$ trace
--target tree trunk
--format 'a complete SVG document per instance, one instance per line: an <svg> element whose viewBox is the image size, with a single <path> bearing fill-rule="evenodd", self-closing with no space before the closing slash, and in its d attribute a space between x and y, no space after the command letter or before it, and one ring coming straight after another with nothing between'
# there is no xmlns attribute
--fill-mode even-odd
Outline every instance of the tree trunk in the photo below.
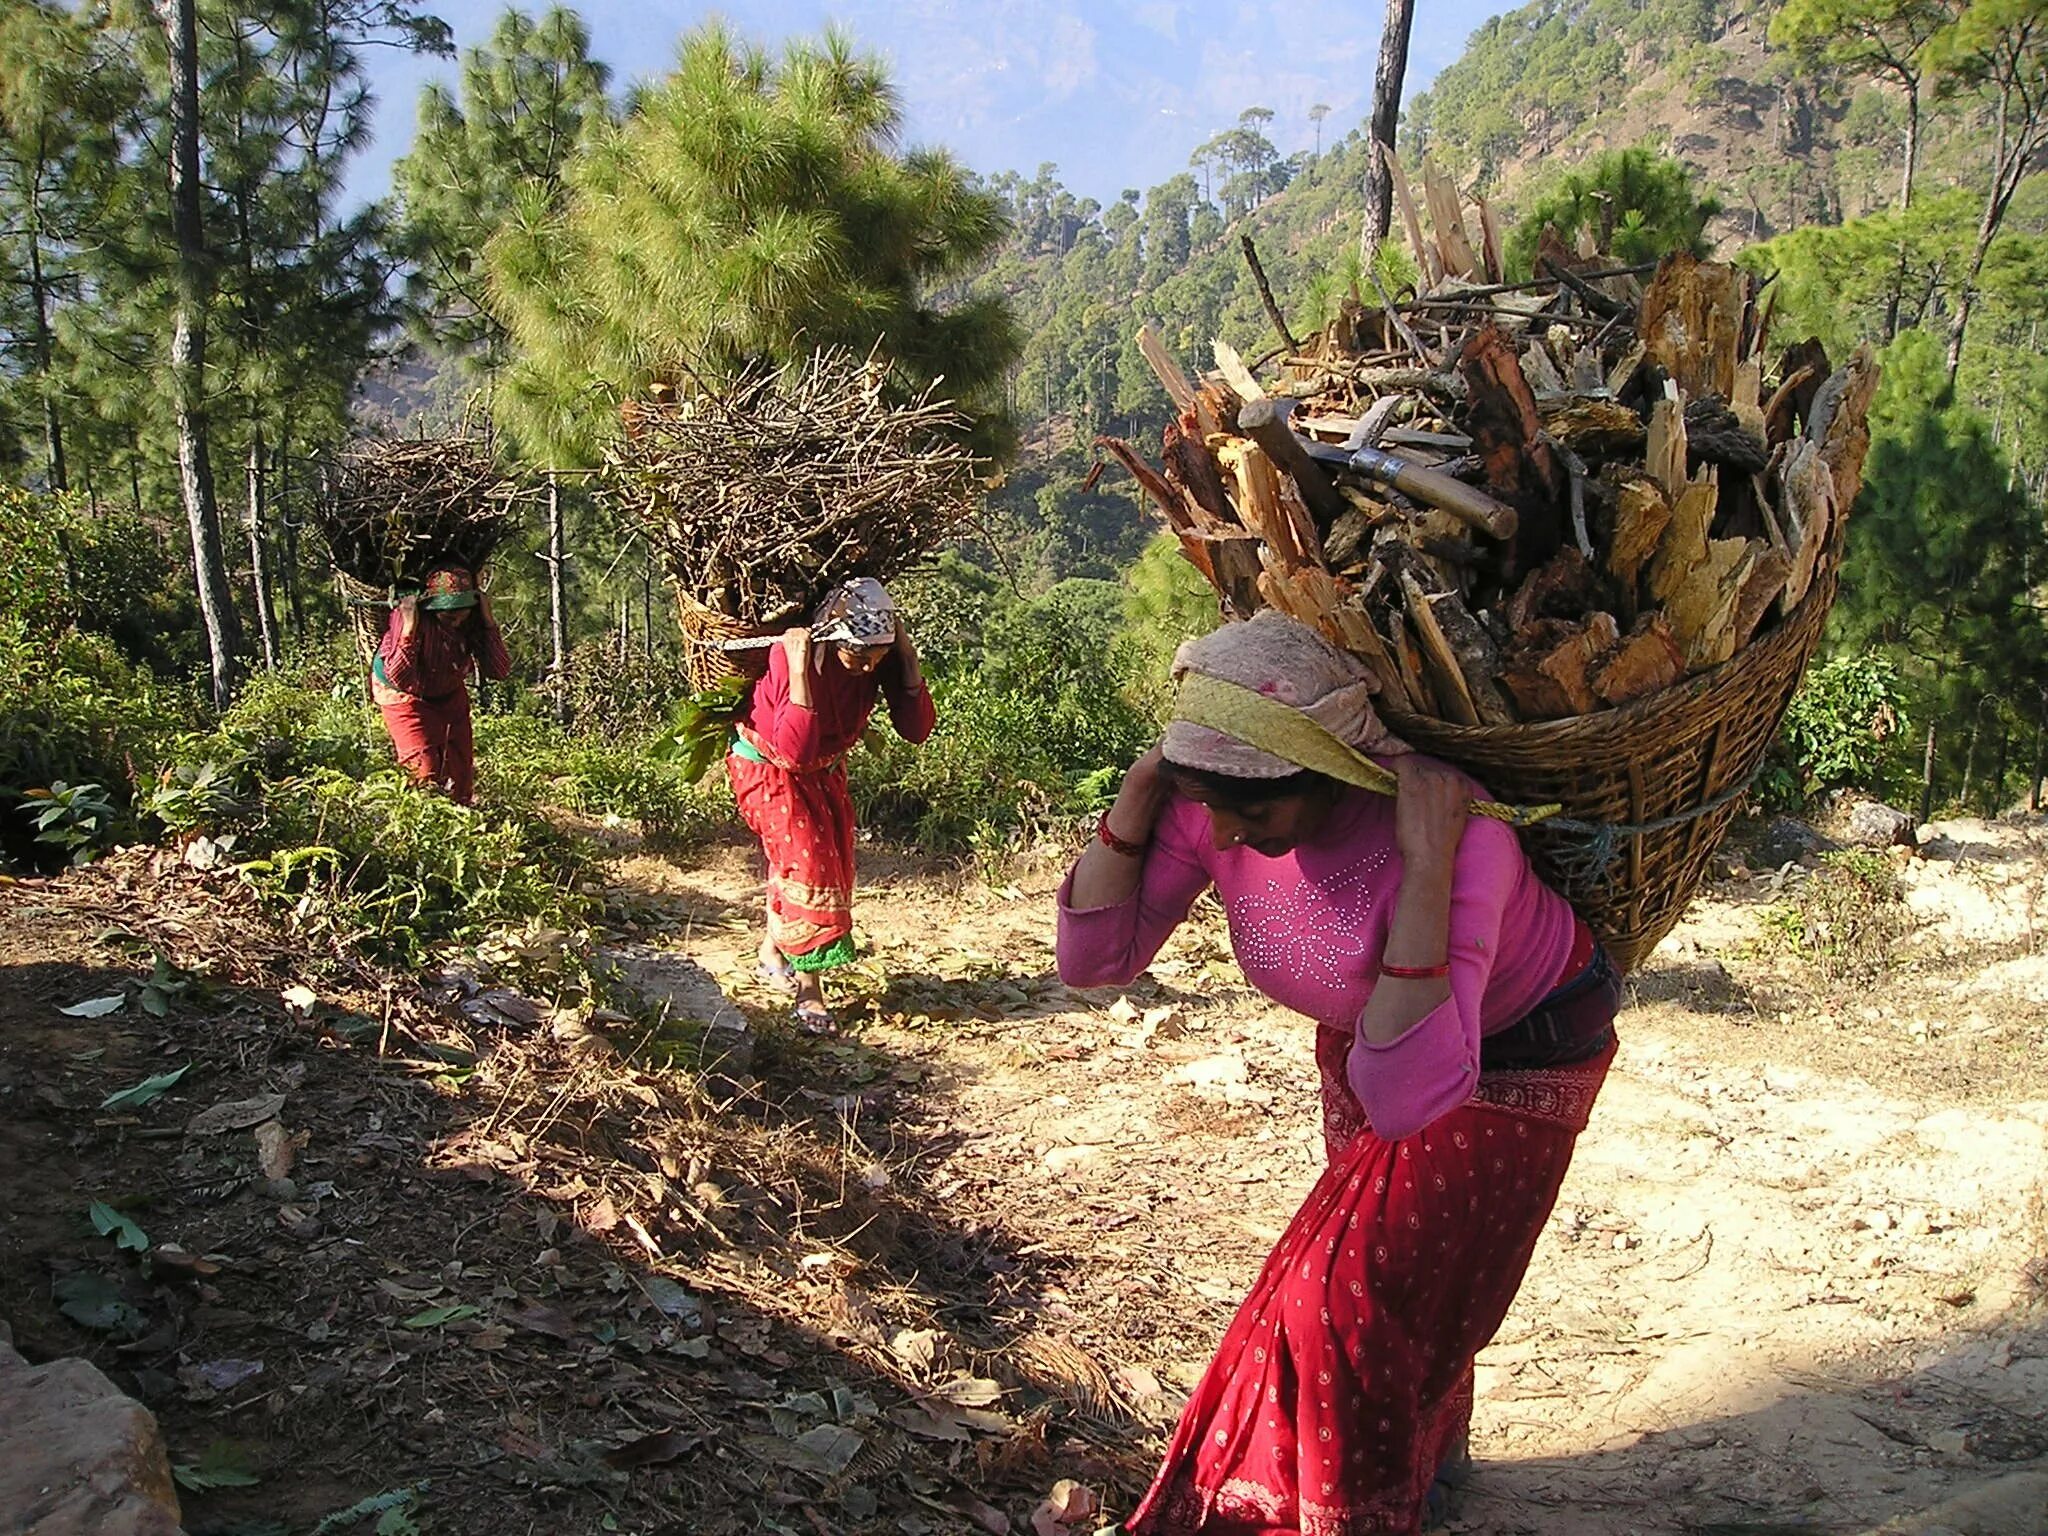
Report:
<svg viewBox="0 0 2048 1536"><path fill-rule="evenodd" d="M566 541L558 478L551 470L547 480L549 596L550 604L551 663L557 721L565 726L570 723L570 708L565 580Z"/></svg>
<svg viewBox="0 0 2048 1536"><path fill-rule="evenodd" d="M2037 814L2041 808L2041 791L2044 772L2048 772L2048 689L2042 689L2040 696L2028 793L2028 811Z"/></svg>
<svg viewBox="0 0 2048 1536"><path fill-rule="evenodd" d="M1923 825L1931 819L1937 744L1937 723L1931 716L1927 726L1923 762L1923 780L1917 808L1917 821Z"/></svg>
<svg viewBox="0 0 2048 1536"><path fill-rule="evenodd" d="M1990 787L1989 803L1986 808L1987 815L1995 819L2000 813L2004 798L2009 749L2009 729L2002 711L1995 721L1996 731Z"/></svg>
<svg viewBox="0 0 2048 1536"><path fill-rule="evenodd" d="M1902 212L1909 208L1916 174L1920 125L1918 80L1904 81L1906 102L1906 120L1904 136L1904 161L1899 206Z"/></svg>
<svg viewBox="0 0 2048 1536"><path fill-rule="evenodd" d="M654 572L652 555L643 553L642 617L642 648L644 658L651 663L654 653L652 619Z"/></svg>
<svg viewBox="0 0 2048 1536"><path fill-rule="evenodd" d="M34 340L46 444L46 464L50 490L61 493L68 489L61 424L50 380L54 353L48 312L49 294L41 260L40 234L32 228L28 243L32 304L35 331Z"/></svg>
<svg viewBox="0 0 2048 1536"><path fill-rule="evenodd" d="M244 666L242 629L232 601L208 448L204 373L209 274L202 222L196 0L152 0L167 41L170 82L170 137L168 173L176 251L173 267L175 314L170 358L181 491L190 531L196 586L209 647L215 705L225 709L240 683Z"/></svg>
<svg viewBox="0 0 2048 1536"><path fill-rule="evenodd" d="M307 635L300 580L299 522L293 517L287 440L278 445L275 456L275 476L278 488L276 500L283 552L282 577L293 638L302 645Z"/></svg>
<svg viewBox="0 0 2048 1536"><path fill-rule="evenodd" d="M1983 702L1981 699L1971 714L1971 721L1965 756L1965 762L1958 804L1965 809L1969 806L1976 775L1977 752L1981 734Z"/></svg>
<svg viewBox="0 0 2048 1536"><path fill-rule="evenodd" d="M280 660L274 610L270 566L265 532L264 439L260 426L252 429L246 464L246 508L245 529L251 557L251 575L262 655L266 670L276 670Z"/></svg>
<svg viewBox="0 0 2048 1536"><path fill-rule="evenodd" d="M1368 133L1368 161L1360 251L1361 262L1369 266L1380 243L1388 236L1392 214L1392 183L1378 146L1394 152L1415 0L1387 0Z"/></svg>

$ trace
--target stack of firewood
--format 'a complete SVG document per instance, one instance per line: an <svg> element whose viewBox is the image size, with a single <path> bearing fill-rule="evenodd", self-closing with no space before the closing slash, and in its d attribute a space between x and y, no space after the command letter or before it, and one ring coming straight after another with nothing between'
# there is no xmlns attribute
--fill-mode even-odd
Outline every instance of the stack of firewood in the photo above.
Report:
<svg viewBox="0 0 2048 1536"><path fill-rule="evenodd" d="M1859 487L1876 368L1866 348L1837 372L1816 341L1770 356L1770 307L1746 272L1677 254L1654 270L1622 271L1595 250L1568 251L1547 231L1534 283L1501 282L1497 235L1483 209L1476 243L1464 230L1457 195L1428 175L1434 238L1426 242L1403 184L1396 189L1427 291L1373 310L1355 302L1314 344L1288 353L1266 383L1220 342L1213 374L1191 380L1149 329L1139 343L1177 407L1157 469L1117 439L1100 440L1135 475L1232 616L1272 606L1313 625L1367 661L1391 710L1469 726L1573 717L1634 701L1727 660L1801 602Z"/></svg>
<svg viewBox="0 0 2048 1536"><path fill-rule="evenodd" d="M666 389L623 406L624 432L610 453L599 489L621 506L653 548L682 599L685 621L747 629L780 625L809 612L835 585L859 575L889 580L931 552L975 504L979 464L966 441L966 418L932 386L905 400L892 388L885 361L828 348L782 370L757 368L724 385L682 393Z"/></svg>
<svg viewBox="0 0 2048 1536"><path fill-rule="evenodd" d="M485 443L472 437L423 440L374 440L351 444L330 467L330 493L316 504L315 520L339 575L373 592L417 585L433 567L446 561L479 571L514 528L517 515L538 498L536 489L523 487L500 474Z"/></svg>

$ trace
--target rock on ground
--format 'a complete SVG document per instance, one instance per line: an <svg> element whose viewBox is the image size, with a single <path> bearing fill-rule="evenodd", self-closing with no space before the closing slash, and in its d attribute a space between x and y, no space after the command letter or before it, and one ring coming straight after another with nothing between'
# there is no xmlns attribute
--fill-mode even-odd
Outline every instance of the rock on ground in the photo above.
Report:
<svg viewBox="0 0 2048 1536"><path fill-rule="evenodd" d="M32 1367L12 1349L10 1336L0 1324L0 1532L7 1536L180 1536L181 1514L155 1417L139 1403L121 1393L101 1372L83 1360L67 1359Z"/></svg>

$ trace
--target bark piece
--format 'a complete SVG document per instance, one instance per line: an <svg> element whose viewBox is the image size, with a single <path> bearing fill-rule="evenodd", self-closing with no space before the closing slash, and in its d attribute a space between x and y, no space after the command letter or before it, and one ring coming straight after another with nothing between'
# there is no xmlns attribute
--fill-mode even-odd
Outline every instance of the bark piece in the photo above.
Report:
<svg viewBox="0 0 2048 1536"><path fill-rule="evenodd" d="M1430 592L1420 571L1402 568L1399 578L1407 609L1421 643L1422 659L1434 690L1451 709L1451 718L1468 725L1513 723L1515 714L1492 680L1499 661L1490 638L1453 592Z"/></svg>
<svg viewBox="0 0 2048 1536"><path fill-rule="evenodd" d="M1672 519L1672 509L1654 479L1638 475L1622 481L1616 488L1617 508L1614 531L1607 558L1607 570L1632 594L1644 564L1657 549Z"/></svg>
<svg viewBox="0 0 2048 1536"><path fill-rule="evenodd" d="M1424 240L1416 205L1400 161L1388 144L1382 142L1376 146L1381 157L1419 273L1425 277L1425 287L1433 287L1442 281L1444 273L1441 259L1434 246Z"/></svg>
<svg viewBox="0 0 2048 1536"><path fill-rule="evenodd" d="M1747 281L1739 270L1723 263L1701 262L1683 251L1665 257L1643 301L1636 330L1650 359L1664 368L1688 398L1714 394L1727 401L1735 394L1735 371L1740 360Z"/></svg>
<svg viewBox="0 0 2048 1536"><path fill-rule="evenodd" d="M1641 616L1626 637L1598 663L1590 677L1594 693L1604 703L1615 707L1654 693L1681 680L1685 674L1684 656L1662 614L1651 613Z"/></svg>
<svg viewBox="0 0 2048 1536"><path fill-rule="evenodd" d="M1681 403L1674 399L1666 398L1658 401L1653 408L1648 426L1645 453L1645 467L1661 488L1668 502L1675 503L1683 493L1689 478L1687 467L1689 451L1686 424Z"/></svg>
<svg viewBox="0 0 2048 1536"><path fill-rule="evenodd" d="M1797 545L1782 596L1783 610L1788 613L1797 606L1811 586L1822 551L1829 541L1837 511L1834 479L1822 459L1820 445L1805 440L1797 445L1782 472L1783 508L1789 529L1797 529Z"/></svg>
<svg viewBox="0 0 2048 1536"><path fill-rule="evenodd" d="M1709 559L1708 534L1718 502L1717 482L1711 470L1703 472L1698 480L1686 483L1672 507L1672 514L1650 566L1650 594L1656 602L1668 605L1678 591ZM1673 629L1680 628L1674 617Z"/></svg>
<svg viewBox="0 0 2048 1536"><path fill-rule="evenodd" d="M1527 719L1559 719L1590 713L1601 705L1590 678L1603 658L1618 644L1620 631L1612 615L1599 611L1582 620L1544 619L1522 634L1502 671L1501 680Z"/></svg>
<svg viewBox="0 0 2048 1536"><path fill-rule="evenodd" d="M1543 429L1536 403L1511 342L1499 327L1489 322L1470 338L1457 365L1468 389L1467 430L1485 467L1487 484L1494 495L1517 509L1520 522L1512 544L1514 569L1527 569L1549 558L1563 539L1559 508L1563 479L1554 455L1539 439Z"/></svg>
<svg viewBox="0 0 2048 1536"><path fill-rule="evenodd" d="M1162 455L1166 480L1183 494L1187 502L1205 521L1204 527L1228 527L1236 522L1215 460L1199 439L1191 435L1194 430L1192 406L1177 422L1169 423L1162 433Z"/></svg>
<svg viewBox="0 0 2048 1536"><path fill-rule="evenodd" d="M1861 487L1862 469L1869 445L1868 411L1881 373L1869 342L1862 344L1843 372L1832 415L1823 425L1819 420L1818 403L1812 434L1821 438L1821 460L1827 465L1834 485L1836 507L1845 510L1852 505Z"/></svg>
<svg viewBox="0 0 2048 1536"><path fill-rule="evenodd" d="M1731 655L1749 643L1766 613L1782 594L1791 570L1791 562L1766 541L1755 541L1750 562L1739 586L1734 609L1733 629L1729 651Z"/></svg>
<svg viewBox="0 0 2048 1536"><path fill-rule="evenodd" d="M1566 548L1528 575L1505 605L1504 616L1510 630L1518 636L1536 628L1542 620L1577 622L1602 604L1598 574L1575 548Z"/></svg>
<svg viewBox="0 0 2048 1536"><path fill-rule="evenodd" d="M1578 393L1556 401L1539 404L1544 428L1554 438L1580 454L1593 458L1609 458L1641 451L1647 430L1636 412L1611 399Z"/></svg>
<svg viewBox="0 0 2048 1536"><path fill-rule="evenodd" d="M1733 654L1734 615L1741 587L1757 550L1767 548L1761 542L1739 539L1709 540L1705 559L1686 568L1665 602L1665 615L1686 659L1689 671L1716 665Z"/></svg>

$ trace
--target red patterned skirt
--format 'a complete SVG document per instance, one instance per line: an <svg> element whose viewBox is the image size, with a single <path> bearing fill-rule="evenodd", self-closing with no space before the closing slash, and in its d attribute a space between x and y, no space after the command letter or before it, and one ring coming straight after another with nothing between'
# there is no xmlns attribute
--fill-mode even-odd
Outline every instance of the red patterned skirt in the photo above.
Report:
<svg viewBox="0 0 2048 1536"><path fill-rule="evenodd" d="M855 861L855 815L842 762L800 773L768 761L754 761L736 752L727 756L726 766L741 818L761 842L767 864L769 938L783 954L793 957L811 955L851 936Z"/></svg>
<svg viewBox="0 0 2048 1536"><path fill-rule="evenodd" d="M1391 1142L1372 1133L1345 1077L1350 1031L1318 1030L1329 1165L1276 1246L1186 1408L1157 1478L1125 1529L1140 1536L1414 1536L1436 1471L1470 1422L1474 1357L1494 1336L1516 1294L1614 1052L1611 1025L1620 985L1603 957L1502 1037L1512 1067L1494 1068L1489 1038L1475 1098L1414 1135Z"/></svg>

